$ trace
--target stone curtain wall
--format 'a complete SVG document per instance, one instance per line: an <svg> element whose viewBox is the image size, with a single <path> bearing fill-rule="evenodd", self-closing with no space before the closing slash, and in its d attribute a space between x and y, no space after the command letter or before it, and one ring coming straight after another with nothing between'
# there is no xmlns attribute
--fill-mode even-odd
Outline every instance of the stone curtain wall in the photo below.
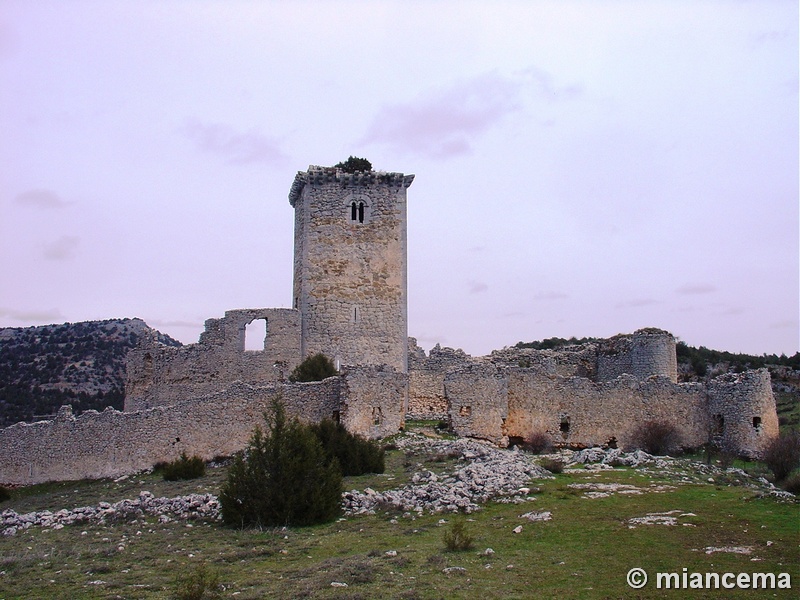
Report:
<svg viewBox="0 0 800 600"><path fill-rule="evenodd" d="M407 372L407 254L406 191L415 176L396 173L345 173L338 169L310 166L308 171L297 174L288 199L295 210L294 305L302 314L301 350L304 357L321 351L340 365L388 365L403 373Z"/></svg>
<svg viewBox="0 0 800 600"><path fill-rule="evenodd" d="M510 367L535 368L540 372L565 377L577 376L595 380L597 368L597 345L592 343L568 346L554 350L541 350L514 347L493 351L486 359L495 364Z"/></svg>
<svg viewBox="0 0 800 600"><path fill-rule="evenodd" d="M169 347L153 342L139 346L128 354L125 409L128 412L173 404L222 390L236 381L257 385L286 381L290 373L300 361L299 333L300 329L300 312L290 309L242 309L227 311L223 319L208 319L198 343L177 348ZM245 351L245 330L247 325L256 319L266 319L267 332L263 351Z"/></svg>
<svg viewBox="0 0 800 600"><path fill-rule="evenodd" d="M376 439L397 433L404 427L407 408L408 390L408 374L399 373L387 366L361 367L357 369L349 369L343 372L340 409L340 422L351 432L369 438Z"/></svg>
<svg viewBox="0 0 800 600"><path fill-rule="evenodd" d="M409 338L409 351L408 355L409 371L409 386L408 417L412 419L436 419L443 420L448 418L448 404L444 391L444 385L445 373L450 370L473 363L474 359L461 350L455 350L451 348L443 348L437 344L427 356L423 349L419 347L415 338Z"/></svg>
<svg viewBox="0 0 800 600"><path fill-rule="evenodd" d="M758 455L768 441L779 434L779 426L769 370L761 369L738 374L726 374L711 381L709 385L709 411L711 422L711 434L724 449L752 448L751 454Z"/></svg>
<svg viewBox="0 0 800 600"><path fill-rule="evenodd" d="M721 414L724 426L719 436L724 448L743 455L758 456L767 441L778 434L778 422L768 372L763 370L713 380L708 387L699 383L674 384L668 377L661 376L640 380L626 373L611 381L593 382L585 378L550 376L536 369L505 368L501 369L487 365L476 366L446 374L445 386L452 429L459 435L481 438L501 444L526 439L534 433L545 433L553 443L574 446L617 444L621 447L630 447L637 428L648 421L666 422L676 426L683 447L697 448L712 439L714 424Z"/></svg>
<svg viewBox="0 0 800 600"><path fill-rule="evenodd" d="M509 383L507 432L509 436L526 438L535 432L543 432L555 443L580 446L604 445L617 443L621 448L630 447L635 429L647 421L659 421L671 423L678 429L682 445L689 447L700 447L707 439L708 420L705 388L699 384L674 384L665 377L655 377L640 381L629 375L624 375L614 380L596 383L583 378L547 378L530 371L521 369L508 372Z"/></svg>
<svg viewBox="0 0 800 600"><path fill-rule="evenodd" d="M75 418L64 407L55 420L28 424L22 423L0 430L0 483L30 484L53 480L74 480L86 478L116 477L152 467L156 462L174 460L183 452L209 460L216 456L226 456L244 448L255 426L264 424L263 414L275 397L280 394L289 414L310 422L333 417L339 405L340 378L329 378L323 382L290 385L254 386L241 383L206 397L131 413L125 413L109 409L100 413L88 411Z"/></svg>
<svg viewBox="0 0 800 600"><path fill-rule="evenodd" d="M340 377L331 377L322 382L258 386L237 382L225 389L203 397L134 412L121 412L109 409L101 413L91 410L74 418L69 407L63 407L56 419L30 424L21 423L0 430L0 483L25 485L55 480L75 480L89 478L116 477L149 468L158 462L175 460L182 452L209 460L217 456L228 456L245 447L256 425L264 426L263 415L275 397L279 397L290 415L307 422L318 422L325 418L340 419L349 430L366 437L382 437L396 433L403 427L406 405L408 376L386 368L353 368Z"/></svg>
<svg viewBox="0 0 800 600"><path fill-rule="evenodd" d="M445 378L445 393L449 403L449 414L451 427L458 435L486 439L496 443L501 443L506 435L506 420L508 413L508 380L503 370L491 364L473 364L447 374Z"/></svg>

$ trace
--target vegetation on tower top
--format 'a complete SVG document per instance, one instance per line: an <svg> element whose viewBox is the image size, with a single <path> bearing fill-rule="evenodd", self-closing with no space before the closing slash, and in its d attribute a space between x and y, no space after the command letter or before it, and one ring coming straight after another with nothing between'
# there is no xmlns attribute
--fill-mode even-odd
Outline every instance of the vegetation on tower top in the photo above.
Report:
<svg viewBox="0 0 800 600"><path fill-rule="evenodd" d="M334 167L342 170L347 173L364 172L372 172L372 165L370 161L364 158L361 158L350 156L346 161L338 163Z"/></svg>

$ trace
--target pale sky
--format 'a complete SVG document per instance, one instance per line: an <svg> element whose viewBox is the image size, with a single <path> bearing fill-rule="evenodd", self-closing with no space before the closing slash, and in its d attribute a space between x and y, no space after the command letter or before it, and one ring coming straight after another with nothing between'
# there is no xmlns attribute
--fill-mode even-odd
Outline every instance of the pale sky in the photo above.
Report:
<svg viewBox="0 0 800 600"><path fill-rule="evenodd" d="M551 337L606 337L644 327L664 328L691 345L758 354L798 352L798 226L798 1L588 1L449 2L0 0L0 327L136 317L186 343L196 342L205 320L235 308L291 306L293 211L286 199L295 174L311 165L332 165L352 155L368 158L377 170L417 174L408 192L409 332L427 350L437 342L478 355L516 343Z"/></svg>

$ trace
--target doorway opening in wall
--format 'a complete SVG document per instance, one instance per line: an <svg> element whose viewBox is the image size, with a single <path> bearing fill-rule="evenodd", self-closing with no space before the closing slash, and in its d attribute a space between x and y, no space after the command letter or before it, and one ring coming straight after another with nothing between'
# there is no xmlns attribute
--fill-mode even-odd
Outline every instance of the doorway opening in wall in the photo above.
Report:
<svg viewBox="0 0 800 600"><path fill-rule="evenodd" d="M244 349L247 351L264 351L267 332L267 323L266 319L255 319L245 326L245 340Z"/></svg>
<svg viewBox="0 0 800 600"><path fill-rule="evenodd" d="M560 424L559 428L563 439L565 439L568 437L570 429L570 417L566 415L562 415L560 419Z"/></svg>

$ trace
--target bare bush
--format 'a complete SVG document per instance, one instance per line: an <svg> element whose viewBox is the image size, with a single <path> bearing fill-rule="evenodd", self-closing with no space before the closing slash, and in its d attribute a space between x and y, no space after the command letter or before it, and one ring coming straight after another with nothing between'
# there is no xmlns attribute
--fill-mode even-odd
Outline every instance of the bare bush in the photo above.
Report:
<svg viewBox="0 0 800 600"><path fill-rule="evenodd" d="M547 433L542 430L535 430L528 436L524 440L521 445L523 450L536 454L540 454L551 451L553 447L552 441Z"/></svg>
<svg viewBox="0 0 800 600"><path fill-rule="evenodd" d="M561 459L545 458L541 460L540 465L545 469L550 472L554 474L562 473L565 466L564 462Z"/></svg>
<svg viewBox="0 0 800 600"><path fill-rule="evenodd" d="M770 441L765 448L762 459L767 466L772 472L778 482L785 480L792 472L796 468L800 467L800 433L793 431L792 432L784 433Z"/></svg>
<svg viewBox="0 0 800 600"><path fill-rule="evenodd" d="M681 448L681 440L680 435L676 427L668 422L652 420L640 424L633 432L631 439L631 443L632 447L642 450L650 454L657 455L665 455L678 452Z"/></svg>

